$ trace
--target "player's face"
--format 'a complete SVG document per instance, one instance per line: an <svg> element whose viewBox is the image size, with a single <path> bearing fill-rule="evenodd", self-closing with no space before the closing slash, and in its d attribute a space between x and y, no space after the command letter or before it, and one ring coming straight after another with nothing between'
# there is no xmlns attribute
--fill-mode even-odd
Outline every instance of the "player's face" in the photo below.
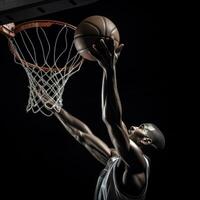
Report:
<svg viewBox="0 0 200 200"><path fill-rule="evenodd" d="M139 145L148 145L152 143L152 140L147 136L146 131L143 125L142 125L138 127L132 126L130 127L129 132L129 138L133 140L133 141Z"/></svg>

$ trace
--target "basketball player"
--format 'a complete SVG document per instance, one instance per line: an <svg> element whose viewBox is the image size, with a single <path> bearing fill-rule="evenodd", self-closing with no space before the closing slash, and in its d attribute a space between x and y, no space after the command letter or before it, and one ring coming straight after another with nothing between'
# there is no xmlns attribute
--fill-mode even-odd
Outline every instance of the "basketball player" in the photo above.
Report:
<svg viewBox="0 0 200 200"><path fill-rule="evenodd" d="M108 147L104 142L94 135L87 125L63 109L59 112L54 112L55 116L59 119L68 132L94 156L99 161L105 166L98 179L94 199L97 200L141 200L145 199L148 184L149 174L149 158L145 155L144 150L147 147L158 149L163 149L165 145L165 140L163 135L159 129L154 124L148 123L144 123L138 127L132 126L128 129L122 119L122 109L117 87L116 72L116 64L123 46L122 44L115 50L113 40L104 40L102 39L96 43L90 51L97 60L103 70L102 89L102 119L106 126L109 135L114 147L114 149Z"/></svg>

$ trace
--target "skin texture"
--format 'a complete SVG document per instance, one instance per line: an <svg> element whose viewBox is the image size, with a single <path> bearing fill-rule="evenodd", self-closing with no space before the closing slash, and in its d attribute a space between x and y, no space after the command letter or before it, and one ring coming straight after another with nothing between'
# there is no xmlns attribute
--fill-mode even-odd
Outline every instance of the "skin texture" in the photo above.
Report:
<svg viewBox="0 0 200 200"><path fill-rule="evenodd" d="M1 33L7 37L10 38L15 37L14 28L15 30L15 24L13 23L8 23L10 24L0 25L0 33Z"/></svg>
<svg viewBox="0 0 200 200"><path fill-rule="evenodd" d="M102 70L102 78L101 101L102 119L107 128L107 132L112 142L114 149L111 148L94 134L85 123L71 114L65 109L61 108L60 112L54 111L54 115L61 123L69 134L82 145L100 162L104 165L106 165L109 159L114 156L120 157L121 159L117 167L117 181L121 189L128 194L139 195L146 184L147 163L142 148L147 145L151 145L153 141L146 133L145 126L142 125L138 127L132 126L128 129L122 119L122 108L117 86L116 71L116 65L119 57L124 45L122 44L115 48L113 39L99 39L89 50ZM0 33L2 33L8 37L15 37L13 30L0 26ZM35 91L42 101L54 105L49 98L39 91ZM54 109L53 105L52 109Z"/></svg>
<svg viewBox="0 0 200 200"><path fill-rule="evenodd" d="M123 44L116 49L114 49L114 44L112 39L107 40L101 40L94 44L90 51L97 61L103 72L101 96L102 119L106 126L109 135L114 147L114 151L110 148L101 140L95 136L87 125L72 115L62 108L59 113L55 112L55 115L63 125L67 131L69 133L81 144L100 162L105 165L113 154L120 156L123 161L119 167L117 179L124 191L133 193L134 194L138 194L143 189L145 182L146 162L142 151L138 144L142 144L141 141L146 138L141 128L137 127L128 130L125 124L122 120L122 110L121 103L118 92L116 76L116 64L122 50ZM132 139L131 143L129 138L130 134Z"/></svg>
<svg viewBox="0 0 200 200"><path fill-rule="evenodd" d="M147 145L151 145L152 141L146 133L145 127L142 125L138 127L132 126L128 130L122 119L122 108L117 86L116 71L116 65L122 49L124 45L122 44L115 48L113 39L101 39L92 46L90 50L91 54L95 57L98 64L102 69L102 80L101 101L102 119L107 128L107 131L114 147L114 149L112 149L95 135L86 124L78 119L62 108L59 112L54 111L54 115L61 123L69 134L70 134L81 144L100 162L104 165L106 165L108 160L114 155L122 158L118 165L116 178L121 189L125 192L135 195L139 195L146 184L147 163L142 148ZM43 99L53 105L54 102L49 101L49 98ZM37 94L44 97L45 95Z"/></svg>

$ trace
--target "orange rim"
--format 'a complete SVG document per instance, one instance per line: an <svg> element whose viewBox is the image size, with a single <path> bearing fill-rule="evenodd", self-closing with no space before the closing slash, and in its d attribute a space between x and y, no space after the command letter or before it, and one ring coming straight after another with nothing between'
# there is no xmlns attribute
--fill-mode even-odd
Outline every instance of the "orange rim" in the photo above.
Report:
<svg viewBox="0 0 200 200"><path fill-rule="evenodd" d="M19 32L33 28L41 27L43 28L47 28L52 26L55 25L65 26L73 30L76 30L76 27L68 23L60 21L54 20L32 20L34 21L30 21L26 22L16 25L15 30L15 34L19 33ZM44 66L42 68L41 66L30 63L25 60L21 58L19 54L15 48L14 49L10 40L9 41L9 48L11 52L23 65L28 66L32 68L36 67L37 68L43 71L49 71L49 68ZM52 67L51 70L54 71L61 71L66 68L63 67L56 67L58 68ZM84 60L83 58L72 68L75 68L81 64Z"/></svg>

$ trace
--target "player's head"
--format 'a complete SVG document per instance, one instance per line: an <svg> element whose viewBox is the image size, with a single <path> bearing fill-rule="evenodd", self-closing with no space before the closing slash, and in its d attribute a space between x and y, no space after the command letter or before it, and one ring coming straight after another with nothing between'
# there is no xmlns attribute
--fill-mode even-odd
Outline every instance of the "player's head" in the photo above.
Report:
<svg viewBox="0 0 200 200"><path fill-rule="evenodd" d="M138 145L142 147L147 146L151 146L157 149L163 149L165 146L165 140L164 136L157 126L153 124L149 123L143 123L145 124L141 124L139 127L131 126L128 132L129 132L129 138L135 142Z"/></svg>

